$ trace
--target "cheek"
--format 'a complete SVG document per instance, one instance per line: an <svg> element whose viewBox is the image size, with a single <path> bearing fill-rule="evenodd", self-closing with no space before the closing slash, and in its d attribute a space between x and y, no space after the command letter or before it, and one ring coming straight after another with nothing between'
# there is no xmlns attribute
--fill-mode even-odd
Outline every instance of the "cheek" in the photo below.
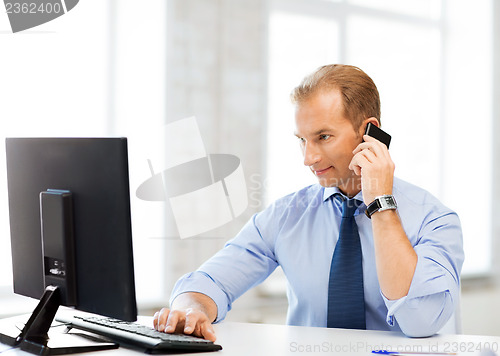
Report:
<svg viewBox="0 0 500 356"><path fill-rule="evenodd" d="M344 172L340 174L347 174L352 171L349 168L349 166L353 157L352 152L353 151L344 147L344 149L335 151L335 152L330 155L330 160L335 167L338 173L342 172Z"/></svg>
<svg viewBox="0 0 500 356"><path fill-rule="evenodd" d="M351 138L353 139L347 140L345 141L342 147L342 153L345 158L345 159L350 161L353 157L353 152L356 148L362 141L361 138L357 139L355 138Z"/></svg>
<svg viewBox="0 0 500 356"><path fill-rule="evenodd" d="M350 148L351 146L347 144L340 144L338 145L332 146L328 152L328 157L335 162L340 163L346 162L350 162L353 156L352 152L355 148Z"/></svg>

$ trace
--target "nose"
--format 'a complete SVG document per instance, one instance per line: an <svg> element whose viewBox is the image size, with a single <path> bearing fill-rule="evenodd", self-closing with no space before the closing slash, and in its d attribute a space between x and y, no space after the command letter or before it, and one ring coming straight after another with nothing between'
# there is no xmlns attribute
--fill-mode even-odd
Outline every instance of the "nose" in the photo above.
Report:
<svg viewBox="0 0 500 356"><path fill-rule="evenodd" d="M321 156L320 152L317 147L313 144L309 142L306 142L303 147L304 165L309 167L312 166L317 163L321 160Z"/></svg>

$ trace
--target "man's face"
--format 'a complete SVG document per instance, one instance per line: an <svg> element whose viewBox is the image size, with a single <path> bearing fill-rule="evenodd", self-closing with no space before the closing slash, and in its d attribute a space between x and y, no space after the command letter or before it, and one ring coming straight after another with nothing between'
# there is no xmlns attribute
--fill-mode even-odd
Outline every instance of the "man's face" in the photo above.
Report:
<svg viewBox="0 0 500 356"><path fill-rule="evenodd" d="M350 121L343 116L340 91L332 90L318 93L306 101L297 105L295 113L296 129L296 135L300 140L302 150L304 157L304 165L308 166L317 177L321 185L325 187L337 187L348 196L355 195L360 189L360 178L353 173L348 167L353 155L353 151L362 140L362 126L357 134Z"/></svg>

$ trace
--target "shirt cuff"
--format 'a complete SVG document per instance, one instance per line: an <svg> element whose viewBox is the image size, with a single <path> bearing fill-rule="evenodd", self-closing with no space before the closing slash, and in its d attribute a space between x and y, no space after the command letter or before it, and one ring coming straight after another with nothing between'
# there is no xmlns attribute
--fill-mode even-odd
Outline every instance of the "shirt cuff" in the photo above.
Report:
<svg viewBox="0 0 500 356"><path fill-rule="evenodd" d="M382 292L381 290L380 293L383 299L388 310L387 314L386 319L387 324L392 327L394 326L394 315L397 310L403 305L408 297L409 296L405 296L399 299L395 300L390 300L385 297Z"/></svg>
<svg viewBox="0 0 500 356"><path fill-rule="evenodd" d="M227 313L231 308L228 302L228 299L226 295L217 285L210 276L203 272L199 271L195 271L187 274L180 278L176 283L172 291L170 299L170 306L175 298L181 294L189 292L195 292L203 294L211 298L215 303L217 307L217 317L214 323L218 323L224 319Z"/></svg>

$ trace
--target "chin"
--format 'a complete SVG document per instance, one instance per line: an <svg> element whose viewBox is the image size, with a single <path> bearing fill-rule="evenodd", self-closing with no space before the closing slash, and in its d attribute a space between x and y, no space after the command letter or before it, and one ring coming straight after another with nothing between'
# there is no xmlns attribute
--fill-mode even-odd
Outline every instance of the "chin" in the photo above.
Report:
<svg viewBox="0 0 500 356"><path fill-rule="evenodd" d="M326 188L331 187L338 187L338 179L334 178L318 178L318 183L322 186Z"/></svg>
<svg viewBox="0 0 500 356"><path fill-rule="evenodd" d="M360 178L354 177L341 178L337 177L318 177L318 183L325 188L336 187L343 191L345 190L349 191L354 190L361 190L361 183Z"/></svg>

